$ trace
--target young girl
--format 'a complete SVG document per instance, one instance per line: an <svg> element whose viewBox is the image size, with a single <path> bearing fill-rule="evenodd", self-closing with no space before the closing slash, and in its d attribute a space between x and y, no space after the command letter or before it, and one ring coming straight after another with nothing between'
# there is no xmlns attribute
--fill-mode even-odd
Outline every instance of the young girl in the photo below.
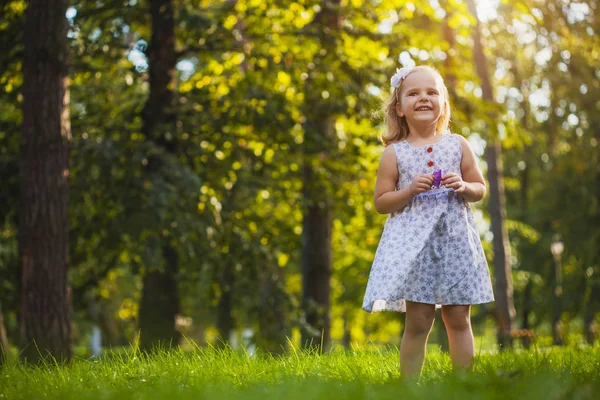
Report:
<svg viewBox="0 0 600 400"><path fill-rule="evenodd" d="M386 132L381 138L386 147L381 157L374 194L375 209L380 213L389 214L375 256L369 278L362 308L368 312L387 311L406 312L405 327L400 350L401 377L420 376L424 360L427 340L434 321L436 307L441 309L442 318L448 333L450 356L455 368L470 368L474 354L474 340L470 322L470 304L491 303L494 299L488 267L469 204L481 200L486 193L485 183L474 154L467 141L462 136L449 133L450 108L447 89L440 74L432 68L424 66L402 68L392 78L393 92L385 108Z"/></svg>

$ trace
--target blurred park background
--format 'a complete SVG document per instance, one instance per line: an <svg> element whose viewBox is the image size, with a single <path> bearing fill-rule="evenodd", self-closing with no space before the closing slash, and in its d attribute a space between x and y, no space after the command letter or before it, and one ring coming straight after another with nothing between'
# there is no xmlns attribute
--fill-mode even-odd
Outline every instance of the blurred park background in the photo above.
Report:
<svg viewBox="0 0 600 400"><path fill-rule="evenodd" d="M102 348L135 345L148 350L157 344L244 345L277 353L293 346L367 346L400 343L404 314L389 313L370 315L360 309L365 286L386 216L375 213L372 193L382 146L378 138L383 128L379 108L396 68L424 64L435 66L446 80L453 110L451 128L468 139L479 158L488 183L488 197L473 206L495 285L496 302L471 309L477 349L594 342L599 329L600 295L600 45L597 1L543 0L298 0L57 0L2 0L0 11L0 332L3 353L34 360L47 354L63 359L100 353ZM442 320L438 317L429 343L447 348Z"/></svg>

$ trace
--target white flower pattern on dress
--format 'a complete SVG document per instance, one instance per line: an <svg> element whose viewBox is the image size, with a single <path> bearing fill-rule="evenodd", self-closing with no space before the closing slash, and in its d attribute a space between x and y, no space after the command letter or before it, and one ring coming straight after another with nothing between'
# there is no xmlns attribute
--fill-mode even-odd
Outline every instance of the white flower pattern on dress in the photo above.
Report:
<svg viewBox="0 0 600 400"><path fill-rule="evenodd" d="M431 304L435 304L437 309L446 304L479 304L495 301L489 270L470 206L461 196L457 195L451 189L441 188L418 195L402 210L390 214L386 220L370 273L362 308L367 312L388 311L406 312L406 300ZM453 172L462 177L460 167L462 156L462 148L457 134L444 134L438 143L417 148L404 141L393 143L400 177L397 186L398 190L410 185L416 174L432 173L441 168L444 174ZM427 164L433 158L433 167ZM433 148L429 154L427 148Z"/></svg>

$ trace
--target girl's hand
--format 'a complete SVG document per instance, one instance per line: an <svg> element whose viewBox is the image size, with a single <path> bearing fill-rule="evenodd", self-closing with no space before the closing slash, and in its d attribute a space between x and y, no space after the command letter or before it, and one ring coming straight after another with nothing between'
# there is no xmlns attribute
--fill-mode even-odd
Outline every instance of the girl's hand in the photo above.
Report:
<svg viewBox="0 0 600 400"><path fill-rule="evenodd" d="M466 190L466 185L460 176L455 173L449 173L443 176L441 184L448 188L453 188L455 193L462 193Z"/></svg>
<svg viewBox="0 0 600 400"><path fill-rule="evenodd" d="M416 176L412 182L410 186L410 193L413 197L428 190L432 188L433 182L433 174L422 174Z"/></svg>

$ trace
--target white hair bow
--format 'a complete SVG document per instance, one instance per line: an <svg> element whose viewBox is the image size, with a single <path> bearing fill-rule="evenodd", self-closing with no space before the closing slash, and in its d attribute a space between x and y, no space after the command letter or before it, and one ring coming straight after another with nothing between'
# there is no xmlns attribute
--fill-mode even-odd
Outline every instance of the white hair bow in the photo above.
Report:
<svg viewBox="0 0 600 400"><path fill-rule="evenodd" d="M403 79L407 76L411 69L409 68L401 68L396 70L396 73L392 76L391 81L391 86L395 88L399 87Z"/></svg>

